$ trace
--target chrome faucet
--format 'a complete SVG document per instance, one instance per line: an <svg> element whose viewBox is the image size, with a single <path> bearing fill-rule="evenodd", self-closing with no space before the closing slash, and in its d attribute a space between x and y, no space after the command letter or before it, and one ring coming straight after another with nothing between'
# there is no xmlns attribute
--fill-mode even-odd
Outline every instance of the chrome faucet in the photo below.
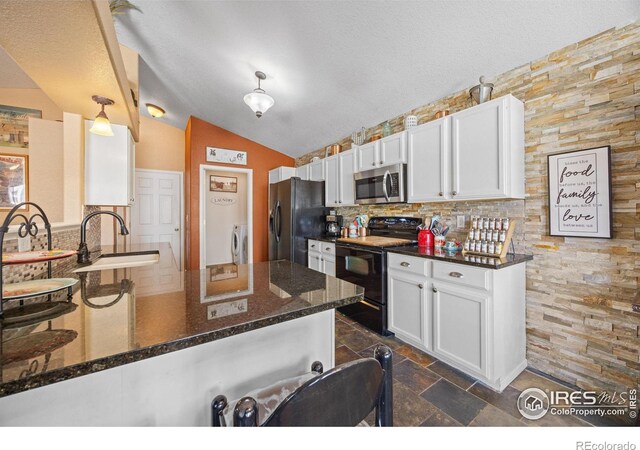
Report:
<svg viewBox="0 0 640 450"><path fill-rule="evenodd" d="M128 236L129 232L124 223L124 221L121 216L114 212L108 211L96 211L87 215L83 220L81 224L81 228L80 245L79 245L77 261L80 264L86 264L90 261L89 257L90 253L87 246L86 241L86 226L88 221L93 217L97 215L103 214L107 214L112 216L119 222L121 230L119 234Z"/></svg>

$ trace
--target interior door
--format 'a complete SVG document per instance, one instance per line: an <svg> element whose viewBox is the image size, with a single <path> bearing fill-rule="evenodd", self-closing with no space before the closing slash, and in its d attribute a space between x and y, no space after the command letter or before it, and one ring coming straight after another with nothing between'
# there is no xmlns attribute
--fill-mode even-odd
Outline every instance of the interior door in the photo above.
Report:
<svg viewBox="0 0 640 450"><path fill-rule="evenodd" d="M170 243L177 266L182 271L182 266L181 214L182 190L180 173L175 172L137 170L135 178L136 201L131 208L131 244L141 244L163 242Z"/></svg>

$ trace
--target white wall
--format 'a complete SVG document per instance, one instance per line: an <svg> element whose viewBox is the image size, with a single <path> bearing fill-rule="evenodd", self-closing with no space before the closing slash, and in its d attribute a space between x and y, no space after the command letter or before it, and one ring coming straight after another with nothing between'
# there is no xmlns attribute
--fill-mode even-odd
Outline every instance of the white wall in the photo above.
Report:
<svg viewBox="0 0 640 450"><path fill-rule="evenodd" d="M243 173L218 171L206 171L206 181L207 185L206 198L206 265L232 263L232 254L231 250L233 226L237 224L247 224L248 217L247 212L247 175ZM209 181L211 175L237 178L237 193L213 192L209 190ZM226 202L234 202L229 204Z"/></svg>

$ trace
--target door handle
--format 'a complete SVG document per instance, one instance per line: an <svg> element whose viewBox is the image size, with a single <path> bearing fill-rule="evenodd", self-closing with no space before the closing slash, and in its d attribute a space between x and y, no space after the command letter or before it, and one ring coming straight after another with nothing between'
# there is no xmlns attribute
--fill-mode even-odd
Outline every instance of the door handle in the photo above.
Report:
<svg viewBox="0 0 640 450"><path fill-rule="evenodd" d="M439 292L438 291L435 286L434 288L433 286L432 291L435 293Z"/></svg>
<svg viewBox="0 0 640 450"><path fill-rule="evenodd" d="M419 289L423 289L424 287L424 285L422 284L418 284Z"/></svg>
<svg viewBox="0 0 640 450"><path fill-rule="evenodd" d="M177 232L181 230L179 228L175 228L174 231Z"/></svg>
<svg viewBox="0 0 640 450"><path fill-rule="evenodd" d="M450 271L449 276L456 278L464 278L464 275L462 273L458 272L451 272Z"/></svg>
<svg viewBox="0 0 640 450"><path fill-rule="evenodd" d="M456 196L457 195L457 191L452 191L452 196Z"/></svg>
<svg viewBox="0 0 640 450"><path fill-rule="evenodd" d="M383 193L387 202L391 201L390 200L387 189L387 182L389 175L390 177L390 172L387 170L384 175L383 178L382 182L383 184Z"/></svg>

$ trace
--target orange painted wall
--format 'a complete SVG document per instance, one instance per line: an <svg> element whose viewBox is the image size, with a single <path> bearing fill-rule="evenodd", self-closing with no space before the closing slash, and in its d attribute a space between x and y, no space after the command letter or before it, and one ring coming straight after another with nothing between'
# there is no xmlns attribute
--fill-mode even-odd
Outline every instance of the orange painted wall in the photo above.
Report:
<svg viewBox="0 0 640 450"><path fill-rule="evenodd" d="M295 160L288 156L207 122L192 116L188 122L185 133L186 150L185 155L185 162L186 234L186 268L191 270L199 268L200 249L199 236L200 213L199 208L199 165L207 163L205 151L207 146L247 151L247 166L227 165L230 167L239 167L253 169L253 256L254 262L268 261L268 173L271 169L282 166L294 166ZM218 163L208 163L218 165L226 165Z"/></svg>

